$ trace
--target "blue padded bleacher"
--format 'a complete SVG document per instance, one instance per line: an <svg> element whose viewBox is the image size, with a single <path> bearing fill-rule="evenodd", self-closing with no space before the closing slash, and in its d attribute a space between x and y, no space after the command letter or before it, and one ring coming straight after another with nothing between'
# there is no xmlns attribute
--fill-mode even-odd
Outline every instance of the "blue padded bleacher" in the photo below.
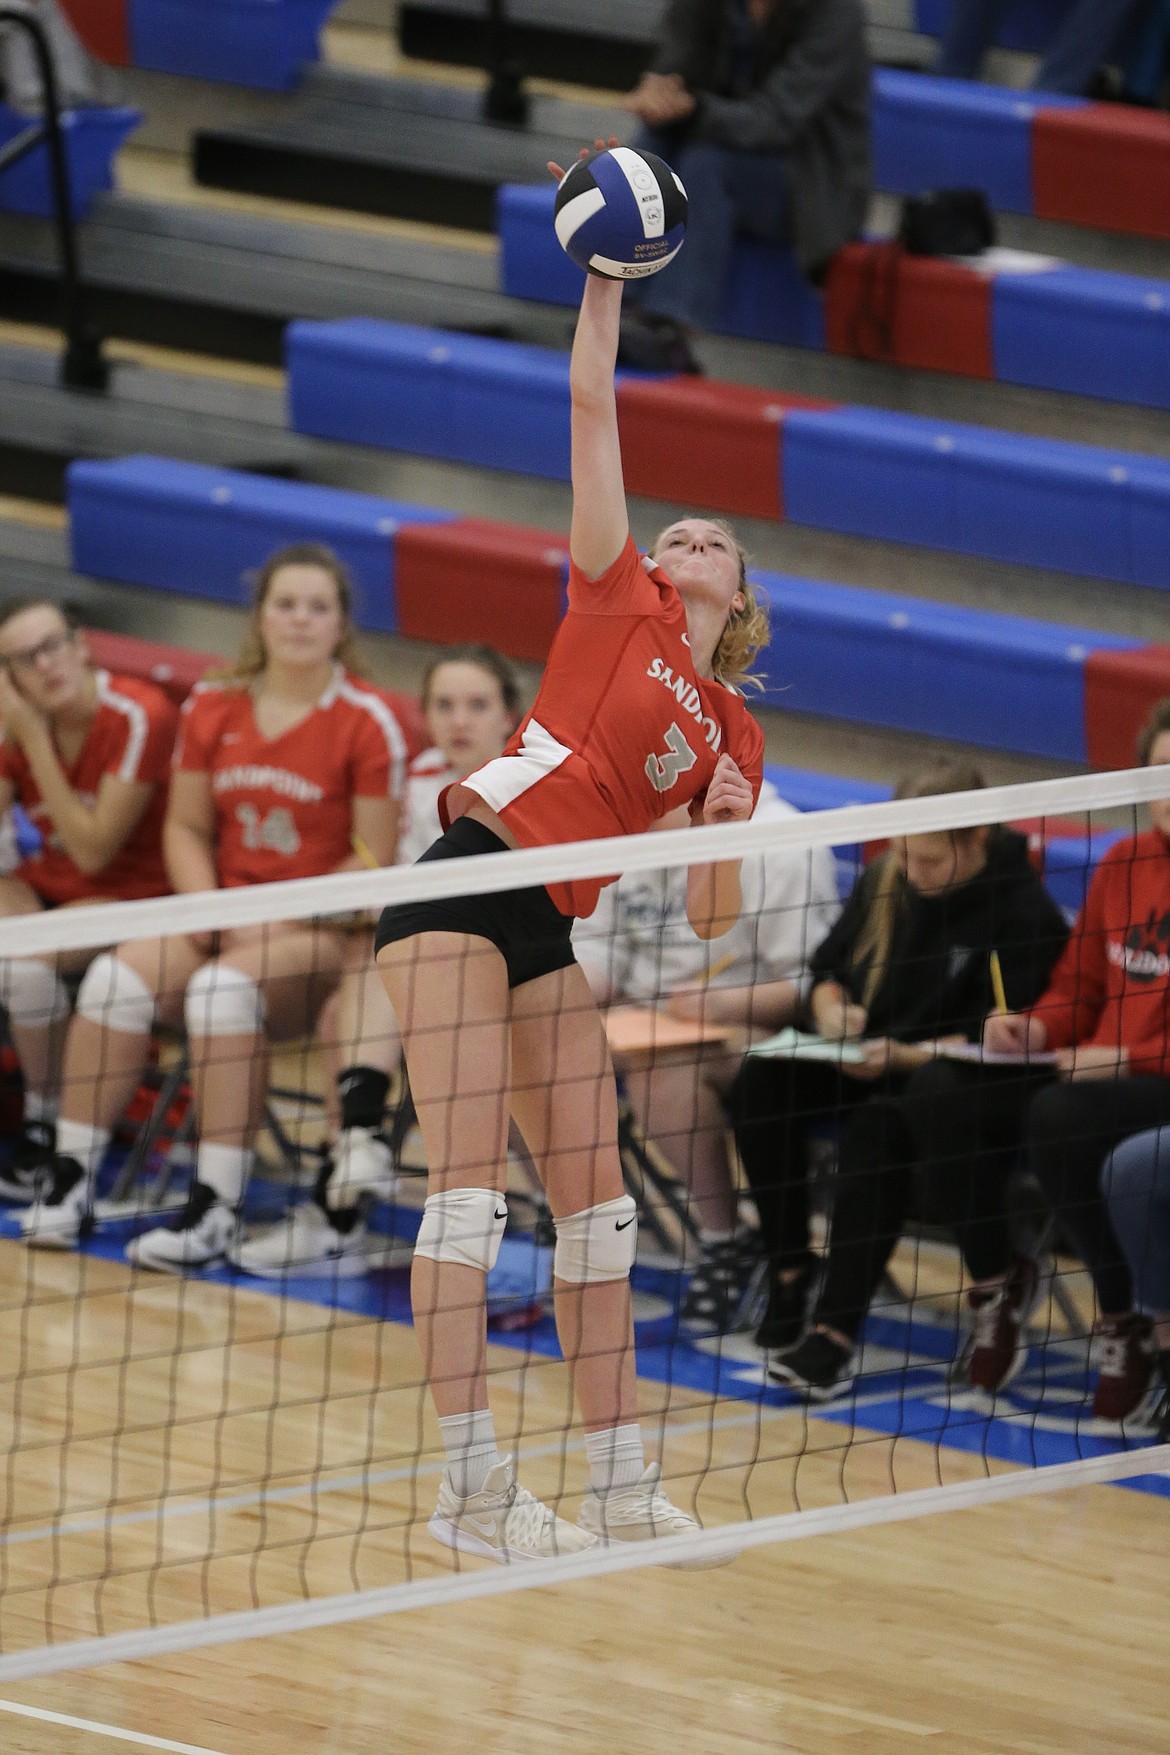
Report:
<svg viewBox="0 0 1170 1755"><path fill-rule="evenodd" d="M713 328L721 333L817 349L825 346L825 319L822 295L802 276L791 250L744 237L736 241L733 265ZM506 295L568 306L579 305L585 276L560 246L553 225L556 190L554 186L510 184L497 190L496 229L500 245L501 289Z"/></svg>
<svg viewBox="0 0 1170 1755"><path fill-rule="evenodd" d="M1170 589L1170 460L868 408L787 409L775 432L784 515L794 521L847 534L942 548L1015 563ZM559 352L364 320L331 324L299 323L290 327L288 359L293 424L302 432L564 480L569 474L568 355ZM706 381L695 390L696 417L714 386ZM686 420L687 380L679 380L678 418Z"/></svg>
<svg viewBox="0 0 1170 1755"><path fill-rule="evenodd" d="M350 572L355 588L354 620L360 627L393 633L398 627L394 581L394 537L400 523L449 523L456 514L351 492L145 456L135 456L111 462L74 462L68 470L67 486L73 567L81 573L239 604L246 599L246 578L274 550L294 542L319 540L334 549Z"/></svg>
<svg viewBox="0 0 1170 1755"><path fill-rule="evenodd" d="M774 639L759 661L768 701L777 707L1076 762L1087 761L1085 672L1090 653L1137 651L1144 641L773 573L753 574L772 606ZM243 577L277 547L311 538L333 545L352 572L359 591L358 625L388 632L401 630L394 585L400 528L440 524L456 529L463 521L444 511L144 456L110 463L76 463L68 481L74 566L92 575L240 603ZM482 590L501 592L511 605L517 588L531 590L532 532L503 524L484 526L481 541L491 539L492 565L483 571ZM432 635L424 617L410 629L417 638ZM433 636L452 637L437 624Z"/></svg>
<svg viewBox="0 0 1170 1755"><path fill-rule="evenodd" d="M1019 384L1170 409L1170 282L1081 268L1058 267L1044 272L1002 275L994 281L992 306L993 346L997 378Z"/></svg>
<svg viewBox="0 0 1170 1755"><path fill-rule="evenodd" d="M317 60L319 31L338 0L128 0L128 26L132 63L139 68L281 91L295 86L304 63Z"/></svg>
<svg viewBox="0 0 1170 1755"><path fill-rule="evenodd" d="M285 333L291 420L296 430L322 438L372 445L565 480L569 475L569 382L567 354L465 335L360 318L328 323L293 322Z"/></svg>
<svg viewBox="0 0 1170 1755"><path fill-rule="evenodd" d="M1170 282L1069 266L1016 254L1009 263L954 265L954 273L984 276L991 293L982 318L995 380L1170 409ZM851 350L857 343L827 342L825 296L803 278L788 247L743 238L736 241L722 306L712 328L718 332L784 345ZM510 296L570 306L578 305L585 276L560 247L553 226L554 188L540 185L506 185L497 192L497 222L502 290ZM969 371L966 359L956 358L950 370Z"/></svg>
<svg viewBox="0 0 1170 1755"><path fill-rule="evenodd" d="M1170 462L1117 451L864 408L848 407L821 413L791 412L784 427L783 492L787 515L795 521L838 532L949 549L1015 563L1170 589Z"/></svg>
<svg viewBox="0 0 1170 1755"><path fill-rule="evenodd" d="M61 124L69 172L71 217L83 219L95 197L113 186L112 159L123 143L142 121L141 111L126 107L84 106L61 113ZM47 144L42 143L0 175L0 210L42 217L52 217L54 208ZM0 103L0 149L38 121Z"/></svg>
<svg viewBox="0 0 1170 1755"><path fill-rule="evenodd" d="M757 661L768 703L781 708L1082 763L1088 759L1085 714L1084 664L1089 650L1130 650L1143 646L1141 640L863 589L768 573L752 573L771 603L773 640Z"/></svg>
<svg viewBox="0 0 1170 1755"><path fill-rule="evenodd" d="M944 79L880 68L874 74L872 118L875 184L890 193L914 195L942 187L974 187L984 191L994 208L1022 213L1032 213L1032 124L1037 110L1079 105L1082 100L1029 94L969 81Z"/></svg>

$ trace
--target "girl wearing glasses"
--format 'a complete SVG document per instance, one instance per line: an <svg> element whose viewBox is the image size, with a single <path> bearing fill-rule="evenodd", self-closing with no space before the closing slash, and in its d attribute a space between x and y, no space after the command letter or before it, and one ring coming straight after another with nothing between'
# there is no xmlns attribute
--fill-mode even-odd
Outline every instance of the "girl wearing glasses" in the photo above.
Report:
<svg viewBox="0 0 1170 1755"><path fill-rule="evenodd" d="M160 841L178 712L162 691L152 684L94 668L83 636L57 604L22 596L0 608L0 813L19 803L40 841L0 883L0 916L22 915L57 906L108 900L136 900L169 892ZM81 974L94 953L80 952L49 959L23 958L0 961L0 993L24 1074L25 1126L0 1173L0 1197L26 1202L33 1199L41 1167L52 1148L65 1028L72 1005L63 976Z"/></svg>

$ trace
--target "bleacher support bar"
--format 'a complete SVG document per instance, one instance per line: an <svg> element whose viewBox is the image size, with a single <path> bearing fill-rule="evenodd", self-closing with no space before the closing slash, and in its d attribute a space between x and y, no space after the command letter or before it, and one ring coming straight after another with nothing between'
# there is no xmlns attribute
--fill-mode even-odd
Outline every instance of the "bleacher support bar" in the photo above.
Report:
<svg viewBox="0 0 1170 1755"><path fill-rule="evenodd" d="M89 323L70 206L69 177L62 132L55 69L46 33L25 0L8 0L0 6L0 24L14 25L29 37L40 75L43 104L43 121L32 125L0 150L0 172L11 167L43 142L47 143L60 256L62 325L67 340L61 366L62 381L68 388L103 391L108 387L109 369L103 355L101 337Z"/></svg>

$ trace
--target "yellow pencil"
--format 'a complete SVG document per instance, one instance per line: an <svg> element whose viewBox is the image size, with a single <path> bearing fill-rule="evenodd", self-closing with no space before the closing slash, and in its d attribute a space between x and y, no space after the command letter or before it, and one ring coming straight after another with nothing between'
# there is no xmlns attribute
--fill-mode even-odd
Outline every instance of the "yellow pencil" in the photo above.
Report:
<svg viewBox="0 0 1170 1755"><path fill-rule="evenodd" d="M1008 1008L1000 961L997 950L992 949L989 956L990 974L995 1002L996 1012L1002 1015L1008 1013Z"/></svg>
<svg viewBox="0 0 1170 1755"><path fill-rule="evenodd" d="M381 864L368 846L360 836L355 833L351 835L351 848L360 861L367 869L374 870L382 869Z"/></svg>
<svg viewBox="0 0 1170 1755"><path fill-rule="evenodd" d="M736 954L726 954L695 978L694 986L706 986L718 976L733 966L737 959Z"/></svg>

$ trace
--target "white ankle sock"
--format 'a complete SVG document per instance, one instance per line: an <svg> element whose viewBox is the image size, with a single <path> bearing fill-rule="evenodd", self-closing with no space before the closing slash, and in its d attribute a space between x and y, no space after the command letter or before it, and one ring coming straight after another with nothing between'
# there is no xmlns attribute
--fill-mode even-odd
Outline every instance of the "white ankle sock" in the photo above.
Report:
<svg viewBox="0 0 1170 1755"><path fill-rule="evenodd" d="M585 1449L590 1471L590 1483L595 1492L603 1494L609 1490L625 1488L637 1484L645 1470L644 1446L639 1424L630 1424L585 1434Z"/></svg>
<svg viewBox="0 0 1170 1755"><path fill-rule="evenodd" d="M43 1093L30 1090L26 1090L24 1097L24 1113L26 1122L56 1123L59 1111L59 1097L55 1094Z"/></svg>
<svg viewBox="0 0 1170 1755"><path fill-rule="evenodd" d="M56 1153L74 1159L90 1177L96 1174L110 1139L110 1130L70 1120L63 1117L58 1119L56 1126Z"/></svg>
<svg viewBox="0 0 1170 1755"><path fill-rule="evenodd" d="M492 1412L484 1408L467 1414L440 1417L438 1422L447 1457L447 1471L452 1489L459 1498L466 1498L482 1490L490 1469L500 1460Z"/></svg>
<svg viewBox="0 0 1170 1755"><path fill-rule="evenodd" d="M232 1208L237 1207L241 1201L250 1170L253 1155L250 1149L203 1142L198 1147L196 1163L196 1180L213 1190L223 1203Z"/></svg>

